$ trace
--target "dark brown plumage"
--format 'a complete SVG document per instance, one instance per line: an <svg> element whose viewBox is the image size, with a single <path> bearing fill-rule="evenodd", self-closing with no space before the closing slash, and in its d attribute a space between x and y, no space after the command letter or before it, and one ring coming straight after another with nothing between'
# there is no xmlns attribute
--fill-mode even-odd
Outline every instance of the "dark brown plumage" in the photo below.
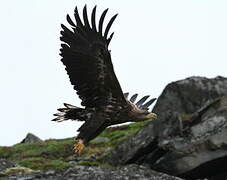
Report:
<svg viewBox="0 0 227 180"><path fill-rule="evenodd" d="M63 43L61 46L61 60L65 66L71 82L78 95L82 101L81 104L85 108L81 108L68 104L64 104L65 108L57 109L61 112L54 115L57 116L53 121L75 120L84 121L84 123L79 129L79 134L76 138L80 141L75 146L75 151L80 152L84 146L82 145L87 143L98 135L107 127L111 125L130 121L135 122L150 119L154 119L157 115L148 111L148 107L153 103L155 99L152 99L146 103L145 102L149 96L145 96L134 105L137 95L133 95L130 100L127 101L128 93L123 94L121 87L114 72L113 66L111 60L111 55L108 49L109 44L113 36L113 33L108 37L109 31L117 15L112 16L105 29L103 27L103 23L108 9L105 10L100 17L98 25L96 27L96 5L93 9L91 15L91 24L89 23L86 5L83 10L83 19L82 21L76 7L74 15L76 23L76 25L68 14L67 16L67 20L70 25L72 30L68 29L66 26L62 25L61 38L60 38Z"/></svg>

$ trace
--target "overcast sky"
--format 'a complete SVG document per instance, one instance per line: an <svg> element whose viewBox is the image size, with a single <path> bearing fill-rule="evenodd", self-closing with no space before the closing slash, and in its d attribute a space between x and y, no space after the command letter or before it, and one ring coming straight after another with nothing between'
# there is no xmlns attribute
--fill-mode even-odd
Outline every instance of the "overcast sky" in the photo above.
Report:
<svg viewBox="0 0 227 180"><path fill-rule="evenodd" d="M67 24L65 18L67 13L72 16L76 5L81 12L86 2L89 14L96 3L98 16L105 8L109 8L107 19L116 13L119 14L111 29L115 34L110 45L114 67L124 92L139 93L140 96L149 94L153 97L158 97L168 83L191 76L198 76L215 77L219 75L226 76L227 68L227 1L215 0L147 0L137 1L127 0L123 1L103 0L63 0L8 0L2 2L0 8L0 44L1 48L0 65L0 109L1 113L0 124L0 145L10 145L20 142L28 132L34 133L42 139L71 137L75 136L79 123L72 122L56 123L50 121L57 108L61 107L63 102L79 105L80 101L70 83L59 56L60 40L60 23Z"/></svg>

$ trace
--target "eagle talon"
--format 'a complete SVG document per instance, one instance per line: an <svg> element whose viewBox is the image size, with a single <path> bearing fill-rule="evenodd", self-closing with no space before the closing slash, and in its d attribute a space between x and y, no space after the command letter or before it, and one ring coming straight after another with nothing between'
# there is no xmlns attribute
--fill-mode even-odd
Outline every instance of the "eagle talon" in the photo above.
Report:
<svg viewBox="0 0 227 180"><path fill-rule="evenodd" d="M74 145L73 149L75 153L80 155L80 154L83 150L85 146L83 140L81 139L79 139Z"/></svg>

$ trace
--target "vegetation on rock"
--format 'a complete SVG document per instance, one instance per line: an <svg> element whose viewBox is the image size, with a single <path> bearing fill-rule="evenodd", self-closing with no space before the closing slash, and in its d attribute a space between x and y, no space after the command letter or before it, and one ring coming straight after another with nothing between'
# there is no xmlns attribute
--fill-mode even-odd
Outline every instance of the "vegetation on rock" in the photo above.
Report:
<svg viewBox="0 0 227 180"><path fill-rule="evenodd" d="M10 147L0 146L0 158L11 160L15 162L19 165L34 170L59 170L73 166L77 165L96 166L108 167L110 165L101 163L101 159L114 147L121 143L125 140L130 136L134 134L140 129L148 123L148 120L143 122L133 123L126 125L112 127L108 128L104 131L97 137L103 137L107 140L103 141L96 141L96 139L90 142L89 146L85 148L84 152L79 157L74 154L72 147L75 142L75 138L59 139L51 139L41 142L34 143L30 144L24 143L20 143Z"/></svg>

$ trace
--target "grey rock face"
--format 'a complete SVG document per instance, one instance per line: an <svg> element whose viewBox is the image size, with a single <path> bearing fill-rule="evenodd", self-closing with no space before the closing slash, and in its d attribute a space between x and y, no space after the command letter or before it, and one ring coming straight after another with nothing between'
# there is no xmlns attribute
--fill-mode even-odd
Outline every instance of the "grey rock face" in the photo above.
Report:
<svg viewBox="0 0 227 180"><path fill-rule="evenodd" d="M223 167L226 167L227 163L227 141L226 137L227 133L227 97L223 97L210 106L207 110L200 115L199 119L196 120L196 124L186 127L188 128L184 133L186 134L170 136L165 138L161 138L159 143L159 147L167 150L166 154L165 154L157 161L152 165L155 169L161 169L162 171L177 175L194 177L201 176L199 177L208 176L206 177L212 176L220 171L224 171ZM175 118L175 122L179 119ZM200 175L197 171L200 170Z"/></svg>
<svg viewBox="0 0 227 180"><path fill-rule="evenodd" d="M55 172L54 171L40 172L32 174L22 176L18 176L14 179L30 179L37 180L35 179L56 180L60 180L64 179L71 180L181 180L180 178L174 177L161 173L156 172L147 167L136 165L129 165L124 167L114 168L92 167L81 166L77 166L73 168L70 168L65 171L61 173ZM13 179L15 178L13 177L8 177L5 179ZM2 178L3 180L6 178Z"/></svg>
<svg viewBox="0 0 227 180"><path fill-rule="evenodd" d="M8 168L16 166L16 163L10 161L5 159L0 159L0 171L2 171Z"/></svg>
<svg viewBox="0 0 227 180"><path fill-rule="evenodd" d="M110 156L105 161L114 164L124 164L133 163L149 165L152 169L187 178L192 179L216 176L219 173L226 171L223 167L227 167L227 150L226 146L227 124L227 98L223 97L227 92L227 78L219 77L211 79L200 77L192 77L184 80L175 82L168 84L159 98L153 110L158 115L158 119L152 122L134 136L114 150Z"/></svg>
<svg viewBox="0 0 227 180"><path fill-rule="evenodd" d="M42 140L38 137L31 133L28 133L24 139L23 139L21 143L30 143L41 142Z"/></svg>
<svg viewBox="0 0 227 180"><path fill-rule="evenodd" d="M168 84L158 99L157 103L153 109L154 112L158 114L159 118L158 120L154 121L155 127L155 135L160 137L161 136L165 136L166 129L173 125L166 123L170 115L174 113L179 114L184 114L186 115L191 114L197 111L209 101L215 100L217 98L227 94L227 78L222 77L218 77L210 79L203 77L192 77L182 80L178 81Z"/></svg>
<svg viewBox="0 0 227 180"><path fill-rule="evenodd" d="M109 138L105 137L96 137L93 141L93 142L98 143L103 143L109 141Z"/></svg>

